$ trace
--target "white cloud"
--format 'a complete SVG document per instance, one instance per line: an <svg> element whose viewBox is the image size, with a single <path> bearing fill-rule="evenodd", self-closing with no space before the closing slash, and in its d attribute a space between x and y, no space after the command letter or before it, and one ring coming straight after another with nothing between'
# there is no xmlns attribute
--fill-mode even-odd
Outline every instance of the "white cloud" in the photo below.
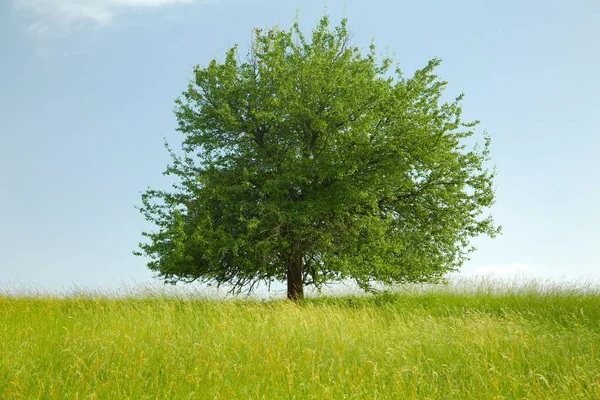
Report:
<svg viewBox="0 0 600 400"><path fill-rule="evenodd" d="M535 276L545 273L544 269L537 265L517 263L513 263L511 264L492 265L468 267L461 271L465 275L490 276L503 277L526 276Z"/></svg>
<svg viewBox="0 0 600 400"><path fill-rule="evenodd" d="M116 15L129 9L142 8L154 8L173 4L190 3L203 0L14 0L15 7L27 13L31 19L27 27L28 31L39 36L45 36L57 32L63 32L80 27L85 24L108 25Z"/></svg>

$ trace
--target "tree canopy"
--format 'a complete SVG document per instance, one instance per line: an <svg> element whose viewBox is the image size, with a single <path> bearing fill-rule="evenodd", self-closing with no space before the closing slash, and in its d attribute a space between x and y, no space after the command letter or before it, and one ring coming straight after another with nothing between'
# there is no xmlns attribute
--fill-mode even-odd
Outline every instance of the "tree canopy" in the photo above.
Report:
<svg viewBox="0 0 600 400"><path fill-rule="evenodd" d="M493 182L495 171L487 167L490 139L484 132L481 143L468 147L464 140L476 134L477 121L462 121L461 96L450 102L440 101L446 83L434 74L440 60L434 59L407 79L389 57L378 58L373 43L366 51L352 45L346 18L333 28L328 17L324 15L308 37L303 34L297 20L290 29L255 30L247 56L240 58L237 45L227 51L223 61L213 60L205 67L196 66L186 91L176 101L175 112L183 139L179 154L169 148L172 160L165 173L178 179L171 190L148 189L142 196L141 213L158 228L145 234L147 240L136 254L149 257L148 267L169 283L199 281L233 285L234 290L252 290L258 282L287 281L288 297L294 301L303 297L303 287L350 279L367 291L379 284L440 281L446 273L458 269L472 250L471 239L483 233L493 237L499 231L490 216L482 215L494 200Z"/></svg>

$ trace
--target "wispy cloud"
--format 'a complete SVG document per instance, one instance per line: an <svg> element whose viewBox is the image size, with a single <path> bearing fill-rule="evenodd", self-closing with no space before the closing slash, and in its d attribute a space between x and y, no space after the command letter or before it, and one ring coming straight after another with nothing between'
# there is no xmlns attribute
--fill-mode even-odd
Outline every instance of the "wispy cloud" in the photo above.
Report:
<svg viewBox="0 0 600 400"><path fill-rule="evenodd" d="M168 5L197 2L209 2L205 0L14 0L15 7L27 14L30 19L26 29L35 35L44 36L58 32L65 32L89 24L100 26L110 24L115 16L129 9L148 8L155 8Z"/></svg>

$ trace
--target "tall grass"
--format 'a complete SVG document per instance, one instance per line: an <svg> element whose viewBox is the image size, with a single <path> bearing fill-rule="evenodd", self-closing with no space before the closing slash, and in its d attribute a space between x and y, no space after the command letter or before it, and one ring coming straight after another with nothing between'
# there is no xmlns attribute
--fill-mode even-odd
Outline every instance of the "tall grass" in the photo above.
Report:
<svg viewBox="0 0 600 400"><path fill-rule="evenodd" d="M600 399L600 292L589 287L532 286L516 288L496 286L458 285L448 288L415 285L394 293L375 296L344 296L307 299L299 306L280 300L217 301L189 296L149 295L121 298L81 293L63 298L42 295L16 296L5 293L0 299L0 399L239 399L337 399L341 398L452 399Z"/></svg>

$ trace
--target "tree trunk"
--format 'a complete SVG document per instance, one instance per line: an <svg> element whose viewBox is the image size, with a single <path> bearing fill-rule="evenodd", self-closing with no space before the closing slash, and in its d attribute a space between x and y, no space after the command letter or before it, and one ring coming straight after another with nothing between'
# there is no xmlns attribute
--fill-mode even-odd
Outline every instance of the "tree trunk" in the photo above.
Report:
<svg viewBox="0 0 600 400"><path fill-rule="evenodd" d="M291 261L288 267L287 274L287 298L295 302L301 300L304 296L303 290L302 263L302 254L298 251L294 251L291 258Z"/></svg>

